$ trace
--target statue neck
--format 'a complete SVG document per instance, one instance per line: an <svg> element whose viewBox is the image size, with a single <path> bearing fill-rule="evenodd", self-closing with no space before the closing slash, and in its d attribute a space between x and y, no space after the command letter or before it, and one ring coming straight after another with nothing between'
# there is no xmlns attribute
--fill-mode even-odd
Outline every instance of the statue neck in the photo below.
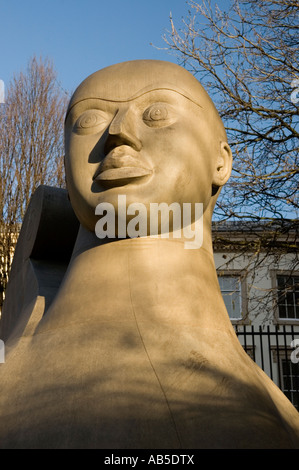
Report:
<svg viewBox="0 0 299 470"><path fill-rule="evenodd" d="M231 325L221 296L213 256L210 228L204 230L204 244L198 249L186 249L183 239L159 239L147 237L103 242L92 233L80 227L78 237L65 279L55 301L45 316L46 323L54 321L56 327L70 322L117 319L119 322L132 317L132 312L145 321L197 324L204 328L230 329Z"/></svg>

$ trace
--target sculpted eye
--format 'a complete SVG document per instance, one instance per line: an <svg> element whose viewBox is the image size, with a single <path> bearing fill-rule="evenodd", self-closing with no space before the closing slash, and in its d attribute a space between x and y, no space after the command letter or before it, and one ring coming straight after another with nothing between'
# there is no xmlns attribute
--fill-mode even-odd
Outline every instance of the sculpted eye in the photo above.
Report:
<svg viewBox="0 0 299 470"><path fill-rule="evenodd" d="M106 117L101 111L97 110L88 110L83 113L77 120L75 124L75 131L78 133L85 134L94 133L98 131L102 127L106 124L108 119Z"/></svg>
<svg viewBox="0 0 299 470"><path fill-rule="evenodd" d="M155 103L146 109L143 114L143 119L145 123L149 126L156 126L156 127L168 125L169 123L170 115L169 110L165 103Z"/></svg>

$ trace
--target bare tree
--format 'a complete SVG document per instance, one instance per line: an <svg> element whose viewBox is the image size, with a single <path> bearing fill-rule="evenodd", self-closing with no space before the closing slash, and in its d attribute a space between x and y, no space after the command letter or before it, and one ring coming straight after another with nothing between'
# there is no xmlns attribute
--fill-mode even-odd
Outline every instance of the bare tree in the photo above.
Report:
<svg viewBox="0 0 299 470"><path fill-rule="evenodd" d="M64 186L63 149L63 121L68 98L61 90L57 84L56 73L50 60L33 58L29 62L27 70L16 75L6 88L5 103L0 105L0 209L1 213L0 228L0 310L2 304L15 244L20 225L32 194L39 185L44 184L59 186Z"/></svg>
<svg viewBox="0 0 299 470"><path fill-rule="evenodd" d="M234 156L233 172L230 181L220 196L214 215L216 221L246 221L248 231L251 223L256 237L251 237L250 249L254 254L254 261L250 265L251 274L259 263L269 256L297 251L293 236L298 234L298 107L299 99L298 32L299 26L298 21L299 7L298 2L287 0L232 1L229 9L222 11L214 2L204 1L200 3L190 0L188 14L179 27L175 25L174 19L170 17L171 29L164 36L167 51L177 56L178 62L194 74L207 90L214 102L225 125ZM248 243L240 243L240 252L248 252ZM298 268L298 256L294 256L293 269ZM285 235L285 244L281 243L281 234ZM230 240L221 240L229 245Z"/></svg>

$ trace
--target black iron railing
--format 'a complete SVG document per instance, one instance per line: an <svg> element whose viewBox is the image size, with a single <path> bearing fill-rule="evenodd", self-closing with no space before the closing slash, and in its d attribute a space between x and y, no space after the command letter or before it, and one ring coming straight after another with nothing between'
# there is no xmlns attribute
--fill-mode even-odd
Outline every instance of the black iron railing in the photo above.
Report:
<svg viewBox="0 0 299 470"><path fill-rule="evenodd" d="M297 354L299 344L299 330L295 331L294 325L259 326L249 325L235 325L235 330L239 340L244 349L251 357L279 387L299 411L299 354Z"/></svg>

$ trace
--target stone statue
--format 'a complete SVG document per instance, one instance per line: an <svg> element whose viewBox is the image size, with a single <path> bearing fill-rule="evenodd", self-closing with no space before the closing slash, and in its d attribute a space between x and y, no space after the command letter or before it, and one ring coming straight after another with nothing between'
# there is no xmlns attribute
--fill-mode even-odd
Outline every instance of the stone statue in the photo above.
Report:
<svg viewBox="0 0 299 470"><path fill-rule="evenodd" d="M212 102L200 84L189 72L174 64L161 61L140 60L110 66L91 75L77 88L68 107L65 124L65 163L68 194L76 219L65 195L43 187L35 194L20 236L3 314L1 338L5 340L6 362L0 365L0 448L198 449L205 448L299 448L299 414L287 398L245 353L234 332L222 299L213 258L211 231L211 217L219 192L230 176L232 157L223 125ZM151 211L162 203L168 207L190 209L189 218L180 217L181 228L170 209L168 225L161 218L151 225ZM198 246L190 246L190 234L196 235L196 229L202 232ZM115 209L114 215L107 215L111 207ZM194 210L200 202L201 213Z"/></svg>

